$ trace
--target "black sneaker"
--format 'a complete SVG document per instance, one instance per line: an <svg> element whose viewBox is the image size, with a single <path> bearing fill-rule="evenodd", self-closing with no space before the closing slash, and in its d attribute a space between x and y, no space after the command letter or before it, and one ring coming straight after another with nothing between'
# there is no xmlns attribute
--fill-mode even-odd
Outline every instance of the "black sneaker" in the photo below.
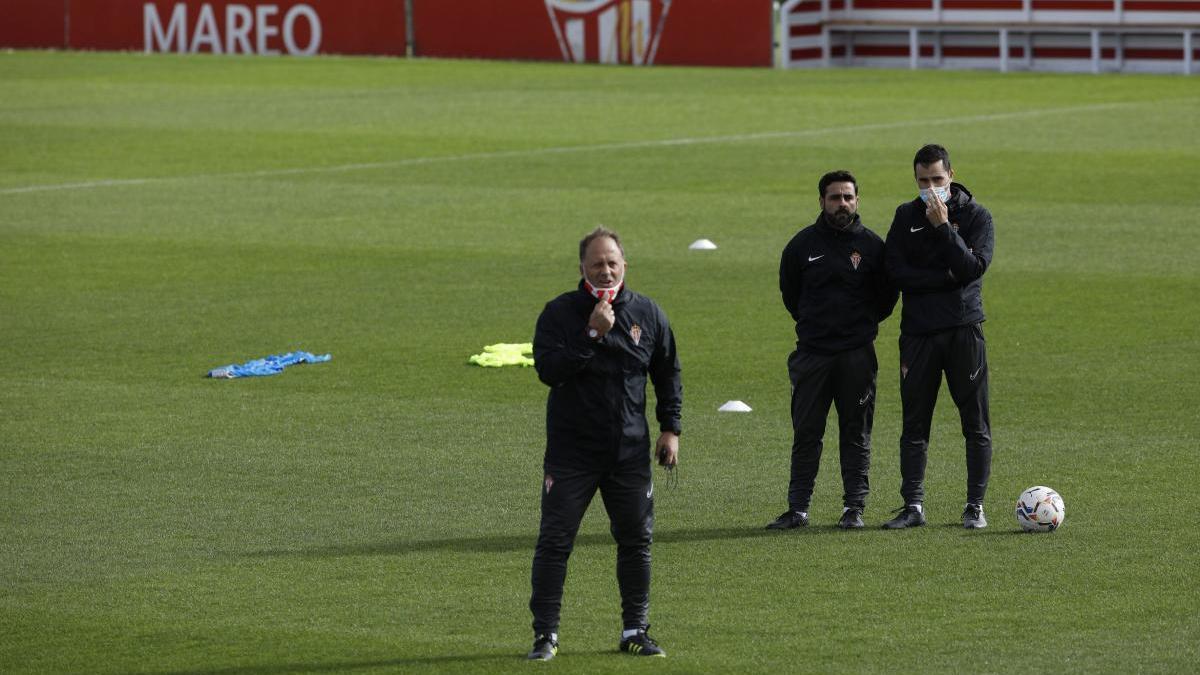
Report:
<svg viewBox="0 0 1200 675"><path fill-rule="evenodd" d="M558 650L558 643L548 634L536 634L532 649L527 656L527 660L540 660L545 661L554 658Z"/></svg>
<svg viewBox="0 0 1200 675"><path fill-rule="evenodd" d="M775 529L784 530L808 526L808 514L804 512L789 510L780 515L777 519L767 525L765 529Z"/></svg>
<svg viewBox="0 0 1200 675"><path fill-rule="evenodd" d="M862 512L860 508L850 507L844 511L837 525L840 529L857 529L865 527L862 518Z"/></svg>
<svg viewBox="0 0 1200 675"><path fill-rule="evenodd" d="M665 651L660 648L656 642L647 635L648 626L644 629L639 629L637 633L630 637L622 639L619 645L619 650L630 654L639 656L666 657Z"/></svg>
<svg viewBox="0 0 1200 675"><path fill-rule="evenodd" d="M967 529L981 529L987 527L987 521L984 515L982 505L968 503L963 511L962 518L963 526Z"/></svg>
<svg viewBox="0 0 1200 675"><path fill-rule="evenodd" d="M883 528L888 529L902 529L912 527L918 527L926 525L926 520L922 511L911 505L907 505L892 512L900 514L883 524Z"/></svg>

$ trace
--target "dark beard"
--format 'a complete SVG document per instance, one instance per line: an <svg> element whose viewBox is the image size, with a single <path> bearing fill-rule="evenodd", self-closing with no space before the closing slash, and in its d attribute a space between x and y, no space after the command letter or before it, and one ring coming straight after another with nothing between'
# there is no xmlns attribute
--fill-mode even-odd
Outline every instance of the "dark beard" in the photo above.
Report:
<svg viewBox="0 0 1200 675"><path fill-rule="evenodd" d="M851 213L845 210L839 210L828 218L830 222L836 229L845 229L854 221L854 214Z"/></svg>

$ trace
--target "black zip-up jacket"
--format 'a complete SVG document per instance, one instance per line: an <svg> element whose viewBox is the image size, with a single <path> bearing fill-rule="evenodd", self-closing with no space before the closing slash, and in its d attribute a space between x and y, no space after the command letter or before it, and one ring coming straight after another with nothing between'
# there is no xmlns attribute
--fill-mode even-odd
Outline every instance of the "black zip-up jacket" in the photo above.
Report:
<svg viewBox="0 0 1200 675"><path fill-rule="evenodd" d="M884 241L862 224L858 214L844 230L830 225L822 212L815 223L799 231L787 244L781 258L779 280L783 303L795 321L797 349L826 354L831 354L861 347L872 342L877 335L879 323L891 314L899 294L889 282L885 269Z"/></svg>
<svg viewBox="0 0 1200 675"><path fill-rule="evenodd" d="M579 288L547 303L537 322L533 345L535 365L540 380L551 387L547 403L547 442L545 464L552 466L567 466L601 470L623 461L649 461L649 429L645 414L647 373L654 386L657 402L656 415L661 431L680 433L682 398L681 374L674 335L663 311L651 299L623 287L613 303L615 322L613 329L597 341L586 337L587 322L597 300L585 291L581 281Z"/></svg>
<svg viewBox="0 0 1200 675"><path fill-rule="evenodd" d="M898 207L886 240L888 273L893 282L903 293L901 334L925 335L952 328L985 321L981 292L984 274L993 257L994 231L991 213L976 201L965 186L952 182L948 210L949 225L932 226L925 215L926 204L919 198Z"/></svg>

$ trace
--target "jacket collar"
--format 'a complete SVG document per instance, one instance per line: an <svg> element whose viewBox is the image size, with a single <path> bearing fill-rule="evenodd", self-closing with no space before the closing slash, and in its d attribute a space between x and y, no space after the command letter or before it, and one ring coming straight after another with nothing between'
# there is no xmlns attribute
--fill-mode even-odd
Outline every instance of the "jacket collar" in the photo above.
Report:
<svg viewBox="0 0 1200 675"><path fill-rule="evenodd" d="M960 208L966 205L973 200L973 196L969 190L963 185L956 182L951 182L951 198L948 207L952 209Z"/></svg>
<svg viewBox="0 0 1200 675"><path fill-rule="evenodd" d="M852 221L844 229L838 228L829 222L823 210L819 215L815 223L819 229L832 234L839 235L845 234L852 235L857 234L862 231L863 227L860 215L855 213Z"/></svg>

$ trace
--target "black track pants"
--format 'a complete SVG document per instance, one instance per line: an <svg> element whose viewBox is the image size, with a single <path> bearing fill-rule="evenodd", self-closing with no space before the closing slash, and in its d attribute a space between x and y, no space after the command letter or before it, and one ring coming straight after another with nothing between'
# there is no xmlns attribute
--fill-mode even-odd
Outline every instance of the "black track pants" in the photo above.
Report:
<svg viewBox="0 0 1200 675"><path fill-rule="evenodd" d="M923 336L901 335L899 340L901 368L901 394L903 410L903 427L900 442L902 485L901 494L906 504L922 503L925 497L923 484L933 412L944 372L949 391L959 411L966 452L967 476L967 502L983 504L990 472L992 449L990 431L987 360L984 335L978 323Z"/></svg>
<svg viewBox="0 0 1200 675"><path fill-rule="evenodd" d="M598 488L610 520L610 529L617 546L617 576L622 602L622 620L625 629L644 628L647 624L651 568L651 552L653 521L653 487L649 460L629 462L604 472L546 466L541 498L541 524L532 567L532 590L530 605L535 633L557 632L568 559L582 518Z"/></svg>
<svg viewBox="0 0 1200 675"><path fill-rule="evenodd" d="M873 343L833 355L816 354L797 350L790 355L788 363L792 385L791 412L794 432L788 501L791 510L808 511L822 452L822 440L831 403L835 406L838 414L840 462L844 492L843 504L848 507L864 508L869 486L870 447L878 365Z"/></svg>

